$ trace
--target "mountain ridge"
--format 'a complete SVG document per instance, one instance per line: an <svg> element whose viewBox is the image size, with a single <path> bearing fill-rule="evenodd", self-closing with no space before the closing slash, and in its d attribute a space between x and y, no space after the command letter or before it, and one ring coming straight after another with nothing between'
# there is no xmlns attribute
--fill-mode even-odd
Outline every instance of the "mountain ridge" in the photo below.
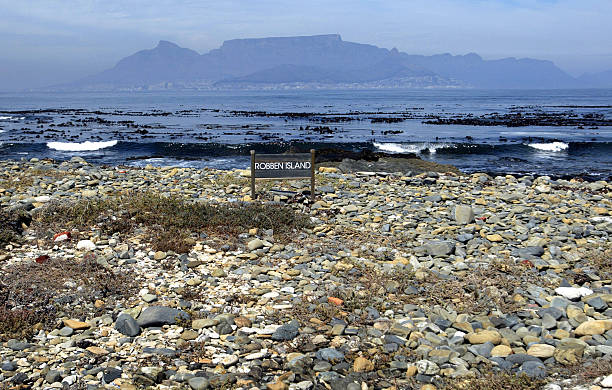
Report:
<svg viewBox="0 0 612 390"><path fill-rule="evenodd" d="M526 58L519 59L511 57L493 60L485 60L477 54L453 55L447 53L428 56L411 54L367 44L344 41L338 33L325 35L234 39L225 41L220 47L203 54L162 39L155 48L142 50L121 59L113 68L59 87L66 89L146 89L169 88L254 88L264 85L268 87L304 87L310 84L332 88L336 86L398 88L572 88L584 86L587 81L574 78L559 68L551 61Z"/></svg>

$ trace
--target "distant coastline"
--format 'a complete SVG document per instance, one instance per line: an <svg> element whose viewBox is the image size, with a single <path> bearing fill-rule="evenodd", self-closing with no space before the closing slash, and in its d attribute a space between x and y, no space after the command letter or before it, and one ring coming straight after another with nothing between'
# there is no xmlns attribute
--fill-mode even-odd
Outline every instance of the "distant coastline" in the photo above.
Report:
<svg viewBox="0 0 612 390"><path fill-rule="evenodd" d="M71 82L42 88L49 91L102 91L179 90L275 90L382 89L408 88L413 89L462 88L507 89L612 88L612 71L575 78L561 70L553 62L528 58L506 58L495 60L486 60L474 53L463 55L442 54L429 56L409 54L372 45L343 41L339 34L310 36L227 40L220 48L201 54L167 41L160 41L155 48L139 51L118 61L115 66L100 73Z"/></svg>

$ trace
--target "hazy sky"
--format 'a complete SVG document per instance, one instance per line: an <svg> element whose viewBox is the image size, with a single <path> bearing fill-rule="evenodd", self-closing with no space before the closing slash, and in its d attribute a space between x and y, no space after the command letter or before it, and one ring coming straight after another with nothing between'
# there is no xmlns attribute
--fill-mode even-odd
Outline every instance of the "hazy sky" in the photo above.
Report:
<svg viewBox="0 0 612 390"><path fill-rule="evenodd" d="M0 90L34 87L68 81L112 67L118 60L139 50L154 47L161 38L203 53L219 46L224 40L236 38L340 33L345 40L398 49L413 54L435 54L440 53L463 54L475 52L488 59L507 57L530 57L551 60L572 75L612 69L612 0L312 0L291 1L265 0L0 0Z"/></svg>

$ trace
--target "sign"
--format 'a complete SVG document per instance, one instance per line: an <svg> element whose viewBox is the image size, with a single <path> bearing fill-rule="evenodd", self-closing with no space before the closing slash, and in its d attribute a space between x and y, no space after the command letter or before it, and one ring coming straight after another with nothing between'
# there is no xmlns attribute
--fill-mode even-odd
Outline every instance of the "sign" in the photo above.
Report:
<svg viewBox="0 0 612 390"><path fill-rule="evenodd" d="M315 163L315 151L313 150L309 153L295 154L263 154L257 155L254 150L251 150L251 193L253 199L255 199L255 179L296 179L311 178L311 197L314 201L315 187L315 177L314 173Z"/></svg>

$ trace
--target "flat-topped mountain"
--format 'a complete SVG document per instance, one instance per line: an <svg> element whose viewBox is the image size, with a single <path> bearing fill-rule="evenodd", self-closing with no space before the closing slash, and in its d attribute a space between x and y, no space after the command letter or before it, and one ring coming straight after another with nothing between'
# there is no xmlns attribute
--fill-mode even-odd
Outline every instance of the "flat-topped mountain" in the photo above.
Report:
<svg viewBox="0 0 612 390"><path fill-rule="evenodd" d="M310 86L321 87L420 87L527 88L569 88L583 86L582 82L568 75L549 61L508 58L497 60L485 60L476 54L458 55L443 54L430 56L412 55L371 45L343 41L339 34L327 35L249 39L236 39L227 41L219 48L201 55L196 52L163 40L153 49L140 51L119 61L114 68L61 87L69 89L198 88L261 88Z"/></svg>

